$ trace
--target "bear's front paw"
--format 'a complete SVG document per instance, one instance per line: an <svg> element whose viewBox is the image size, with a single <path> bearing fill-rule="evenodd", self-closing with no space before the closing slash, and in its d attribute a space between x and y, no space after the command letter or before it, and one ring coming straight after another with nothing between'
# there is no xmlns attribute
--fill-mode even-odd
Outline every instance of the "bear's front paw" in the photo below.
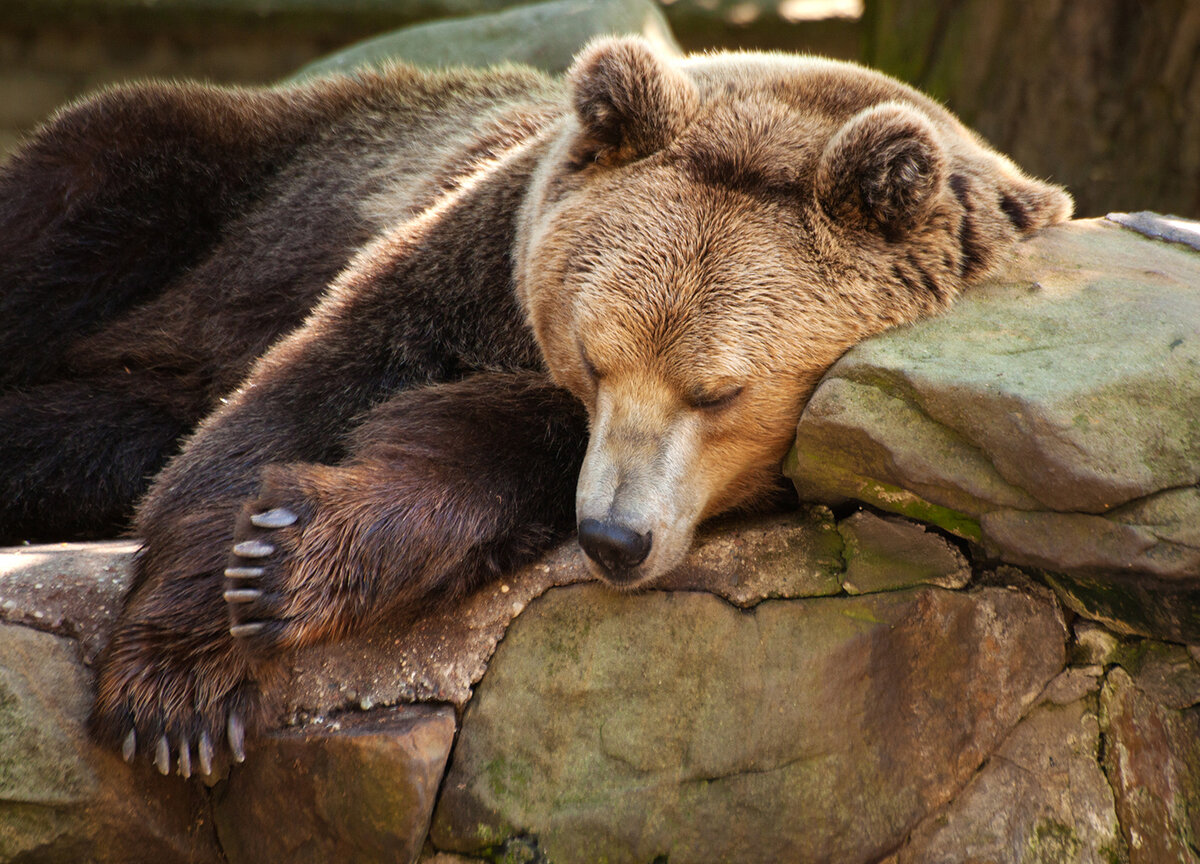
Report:
<svg viewBox="0 0 1200 864"><path fill-rule="evenodd" d="M245 663L228 654L201 658L153 650L153 639L141 639L137 634L118 633L101 663L96 701L90 721L95 736L120 749L127 763L140 753L149 758L164 776L174 769L185 779L195 773L206 776L221 772L230 762L244 762L247 729L257 723L260 706L259 684L248 676Z"/></svg>

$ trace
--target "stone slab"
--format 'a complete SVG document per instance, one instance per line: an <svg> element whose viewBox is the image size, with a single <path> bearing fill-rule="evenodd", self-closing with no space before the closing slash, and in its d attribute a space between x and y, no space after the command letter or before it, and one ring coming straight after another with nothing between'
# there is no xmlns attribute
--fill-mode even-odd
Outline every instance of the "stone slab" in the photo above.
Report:
<svg viewBox="0 0 1200 864"><path fill-rule="evenodd" d="M517 837L536 839L538 850L556 864L587 862L837 861L846 864L873 861L898 844L912 827L950 800L1063 666L1065 630L1052 599L1001 588L956 593L931 587L857 597L767 601L744 611L704 593L656 592L630 598L587 585L550 590L513 623L467 711L435 816L430 839L442 852L477 853Z"/></svg>
<svg viewBox="0 0 1200 864"><path fill-rule="evenodd" d="M234 768L227 784L219 790L214 810L222 848L230 864L259 864L272 861L319 864L332 861L391 864L415 861L421 852L444 768L453 742L456 726L453 708L429 706L407 706L333 720L320 728L277 731L255 741L252 762Z"/></svg>

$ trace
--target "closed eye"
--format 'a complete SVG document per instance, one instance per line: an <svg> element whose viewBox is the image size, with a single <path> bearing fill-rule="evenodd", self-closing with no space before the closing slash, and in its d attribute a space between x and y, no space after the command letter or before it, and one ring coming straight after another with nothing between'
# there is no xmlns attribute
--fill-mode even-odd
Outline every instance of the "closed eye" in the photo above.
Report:
<svg viewBox="0 0 1200 864"><path fill-rule="evenodd" d="M744 391L744 386L737 387L717 393L705 393L701 392L693 393L688 399L688 403L693 409L713 412L726 408L738 399Z"/></svg>
<svg viewBox="0 0 1200 864"><path fill-rule="evenodd" d="M582 363L587 374L594 384L599 382L602 377L602 375L593 363L588 355L584 346L580 342L579 350Z"/></svg>

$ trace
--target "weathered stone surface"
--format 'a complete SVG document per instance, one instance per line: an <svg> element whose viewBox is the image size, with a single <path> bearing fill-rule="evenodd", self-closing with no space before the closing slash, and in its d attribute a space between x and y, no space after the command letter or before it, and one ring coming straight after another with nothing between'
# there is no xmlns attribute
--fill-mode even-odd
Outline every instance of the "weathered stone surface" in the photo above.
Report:
<svg viewBox="0 0 1200 864"><path fill-rule="evenodd" d="M290 677L279 687L288 716L319 716L344 709L409 701L435 701L464 706L510 622L548 588L593 580L575 542L571 540L535 564L483 588L453 608L412 622L397 622L334 645L301 651ZM661 588L710 591L738 605L751 605L769 597L798 597L834 594L840 590L842 542L827 508L807 508L794 513L726 520L704 532L679 570L663 582Z"/></svg>
<svg viewBox="0 0 1200 864"><path fill-rule="evenodd" d="M937 534L910 520L878 517L867 511L860 511L839 523L838 529L845 542L846 567L842 586L849 594L862 594L929 584L947 588L962 588L969 582L971 573L969 565L960 551Z"/></svg>
<svg viewBox="0 0 1200 864"><path fill-rule="evenodd" d="M342 711L408 702L445 702L464 707L510 621L549 587L593 580L575 542L570 540L538 562L497 583L485 586L454 608L413 621L390 622L338 644L313 647L300 652L277 692L286 718L311 719ZM705 529L681 568L662 584L664 588L711 591L738 605L752 605L764 599L830 595L840 592L842 540L827 508L813 507L785 514L727 519ZM0 619L26 623L82 639L89 658L99 650L120 607L120 599L127 587L136 541L114 541L102 543L58 544L0 549Z"/></svg>
<svg viewBox="0 0 1200 864"><path fill-rule="evenodd" d="M1140 211L1133 213L1109 213L1105 218L1150 237L1166 241L1184 244L1200 251L1200 223L1193 220L1167 216L1149 211Z"/></svg>
<svg viewBox="0 0 1200 864"><path fill-rule="evenodd" d="M441 852L432 852L419 859L421 864L478 864L479 858L462 856L454 854ZM520 860L513 858L514 862Z"/></svg>
<svg viewBox="0 0 1200 864"><path fill-rule="evenodd" d="M565 71L578 51L592 38L602 35L634 33L642 35L668 52L681 53L659 8L646 0L553 0L509 9L491 14L420 24L364 41L306 66L293 76L295 80L377 66L399 60L425 67L488 66L505 62L522 63L551 72Z"/></svg>
<svg viewBox="0 0 1200 864"><path fill-rule="evenodd" d="M1200 669L1184 647L1148 640L1139 640L1114 652L1114 659L1132 678L1138 689L1160 705L1170 709L1180 710L1200 704Z"/></svg>
<svg viewBox="0 0 1200 864"><path fill-rule="evenodd" d="M0 624L0 861L74 864L81 861L123 863L132 861L177 862L220 862L200 789L151 773L148 765L132 769L116 755L90 744L85 726L93 688L72 641L17 625Z"/></svg>
<svg viewBox="0 0 1200 864"><path fill-rule="evenodd" d="M1150 240L1103 220L1084 220L1047 231L1021 245L1012 264L986 285L974 289L943 316L883 335L849 351L820 384L802 418L788 469L803 498L833 503L850 498L931 523L985 545L1003 560L1097 583L1122 595L1108 604L1119 607L1130 584L1147 593L1140 617L1114 607L1104 612L1133 632L1160 634L1183 641L1200 641L1200 414L1200 255L1183 246ZM1096 597L1074 597L1081 612L1100 615Z"/></svg>
<svg viewBox="0 0 1200 864"><path fill-rule="evenodd" d="M1070 666L1051 681L1041 695L1041 701L1060 706L1069 705L1097 692L1102 682L1104 671L1102 666L1095 665L1091 666Z"/></svg>
<svg viewBox="0 0 1200 864"><path fill-rule="evenodd" d="M1104 763L1116 797L1116 807L1132 864L1193 864L1199 860L1195 850L1200 847L1200 710L1193 708L1180 712L1164 706L1141 690L1123 668L1115 667L1108 676L1101 698L1101 726L1104 736Z"/></svg>
<svg viewBox="0 0 1200 864"><path fill-rule="evenodd" d="M221 845L230 864L269 862L411 862L417 859L425 838L443 770L455 735L454 709L425 706L410 706L340 719L321 729L275 732L255 742L251 762L234 770L219 796L214 813Z"/></svg>
<svg viewBox="0 0 1200 864"><path fill-rule="evenodd" d="M0 621L19 623L79 639L84 649L85 659L90 661L102 646L109 628L118 614L128 578L128 568L137 544L132 540L86 543L66 543L0 548Z"/></svg>
<svg viewBox="0 0 1200 864"><path fill-rule="evenodd" d="M1110 864L1127 859L1115 809L1113 792L1099 763L1100 734L1096 708L1098 679L1092 675L1090 693L1066 704L1043 703L1022 720L949 807L920 824L888 864L1034 864L1066 864Z"/></svg>
<svg viewBox="0 0 1200 864"><path fill-rule="evenodd" d="M1107 666L1113 662L1120 643L1118 637L1100 625L1084 619L1077 619L1073 627L1075 642L1072 649L1072 662L1082 665L1092 665Z"/></svg>
<svg viewBox="0 0 1200 864"><path fill-rule="evenodd" d="M840 591L844 566L844 541L827 507L806 507L796 512L750 518L728 518L707 526L698 535L697 544L680 568L658 581L654 587L663 590L705 590L741 607L753 606L765 599L786 599L832 595Z"/></svg>
<svg viewBox="0 0 1200 864"><path fill-rule="evenodd" d="M1131 578L1123 574L1088 577L1045 572L1043 577L1056 591L1064 604L1075 613L1099 622L1115 632L1127 635L1150 635L1190 642L1200 641L1200 597L1196 588L1176 581L1166 582L1135 576Z"/></svg>
<svg viewBox="0 0 1200 864"><path fill-rule="evenodd" d="M590 585L550 591L513 623L467 711L430 835L437 849L470 853L519 835L533 837L548 860L556 862L646 862L663 855L676 862L798 860L871 861L898 843L913 825L949 800L1064 664L1064 628L1051 599L996 587L966 593L927 588L859 597L765 602L746 612L707 594L676 592L624 597Z"/></svg>

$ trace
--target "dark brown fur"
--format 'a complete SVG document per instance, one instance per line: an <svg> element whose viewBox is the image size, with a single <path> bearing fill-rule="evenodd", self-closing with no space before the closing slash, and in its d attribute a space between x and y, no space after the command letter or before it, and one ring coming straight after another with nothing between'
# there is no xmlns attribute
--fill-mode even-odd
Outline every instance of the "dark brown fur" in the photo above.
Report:
<svg viewBox="0 0 1200 864"><path fill-rule="evenodd" d="M239 91L167 85L118 90L66 110L40 131L0 174L0 344L17 358L0 383L0 535L10 539L111 531L183 433L196 427L139 505L134 531L145 539L122 615L101 662L93 724L98 735L188 770L223 745L240 756L241 727L261 722L261 692L285 650L345 634L388 613L413 612L529 559L585 516L648 539L645 563L595 566L612 583L641 584L677 563L698 520L766 494L811 387L843 350L874 332L945 308L969 281L988 271L1021 234L1066 217L1070 202L1060 190L1028 179L935 104L896 82L846 64L750 54L670 61L636 40L603 40L582 54L564 85L523 71L424 74L405 69L281 90Z"/></svg>

